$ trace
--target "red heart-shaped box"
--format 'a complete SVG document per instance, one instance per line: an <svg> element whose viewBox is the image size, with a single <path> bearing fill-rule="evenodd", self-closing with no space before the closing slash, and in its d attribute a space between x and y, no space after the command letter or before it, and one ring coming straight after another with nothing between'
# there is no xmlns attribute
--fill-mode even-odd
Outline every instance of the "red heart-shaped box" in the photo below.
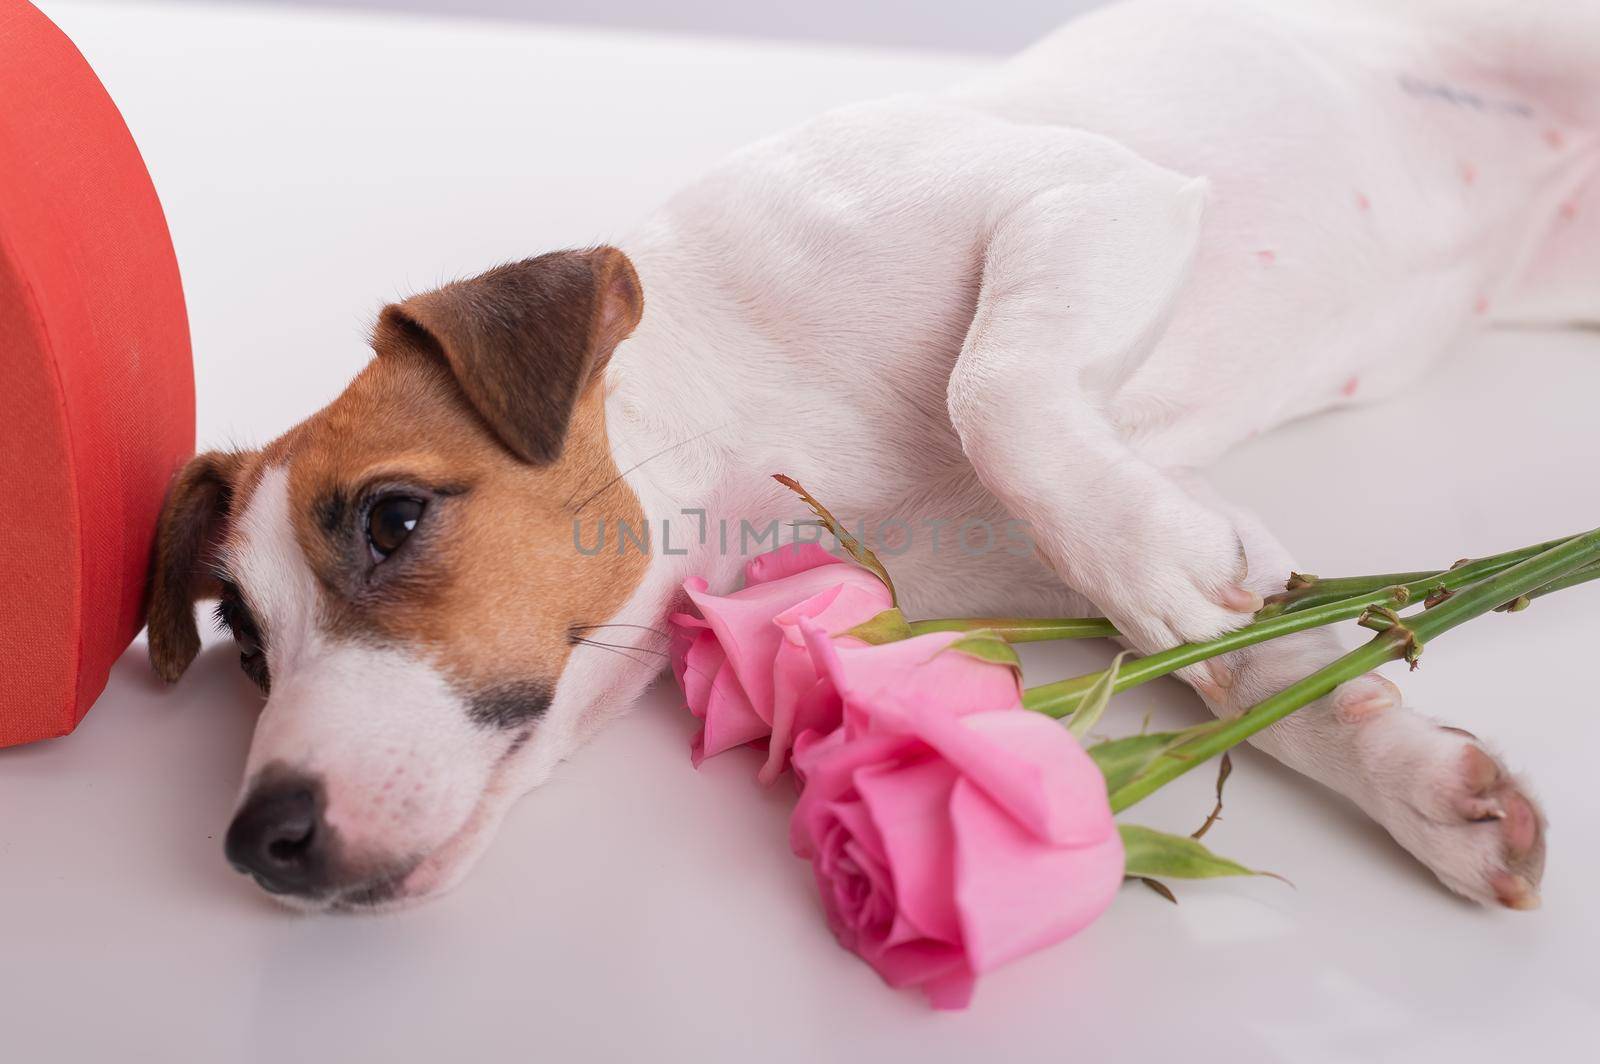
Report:
<svg viewBox="0 0 1600 1064"><path fill-rule="evenodd" d="M0 0L0 747L69 733L103 689L111 667L139 631L153 533L166 486L194 443L194 392L188 327L177 264L162 210L141 156L116 106L73 43L29 3Z"/></svg>

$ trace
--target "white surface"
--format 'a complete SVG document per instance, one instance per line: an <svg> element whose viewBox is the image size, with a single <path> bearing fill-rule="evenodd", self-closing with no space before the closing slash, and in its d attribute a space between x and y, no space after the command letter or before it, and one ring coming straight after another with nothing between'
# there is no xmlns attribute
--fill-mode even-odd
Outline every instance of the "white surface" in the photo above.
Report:
<svg viewBox="0 0 1600 1064"><path fill-rule="evenodd" d="M375 918L289 916L225 866L220 850L257 699L225 645L208 649L177 688L162 690L134 646L76 736L0 753L0 1060L670 1060L1118 1060L1361 1061L1577 1059L1593 1049L1600 795L1592 766L1600 737L1590 676L1600 591L1583 589L1477 623L1434 644L1407 686L1417 704L1491 739L1533 779L1553 822L1543 910L1532 914L1481 911L1455 900L1351 807L1250 752L1239 757L1215 847L1294 879L1180 885L1178 908L1135 886L1086 934L984 980L970 1012L943 1016L884 986L828 937L805 866L786 853L787 794L754 787L755 756L726 755L696 774L687 763L688 720L662 688L518 808L482 865L458 892L412 913ZM739 143L846 99L941 83L970 68L965 60L346 17L47 3L119 100L154 172L176 238L194 326L202 443L264 441L328 399L364 361L363 331L382 300L506 258L620 235L676 183ZM1520 333L1476 343L1406 402L1314 419L1257 442L1217 470L1220 486L1261 511L1314 571L1350 574L1447 562L1595 525L1600 336ZM1196 772L1138 809L1138 821L1186 831L1209 809L1210 772ZM1123 698L1112 725L1200 719L1199 702L1173 683ZM1106 646L1079 645L1029 654L1033 682L1088 669L1110 657ZM1494 428L1462 425L1493 410Z"/></svg>

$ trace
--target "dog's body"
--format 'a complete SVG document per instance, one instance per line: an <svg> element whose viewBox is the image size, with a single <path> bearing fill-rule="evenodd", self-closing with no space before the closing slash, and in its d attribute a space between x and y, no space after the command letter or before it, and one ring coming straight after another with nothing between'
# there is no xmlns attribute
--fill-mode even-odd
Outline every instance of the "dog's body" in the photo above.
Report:
<svg viewBox="0 0 1600 1064"><path fill-rule="evenodd" d="M654 664L567 638L597 631L646 649L689 574L735 583L743 530L800 514L769 473L790 472L850 523L911 533L884 547L909 613L1061 615L1104 611L1142 652L1235 627L1289 571L1289 557L1253 520L1215 500L1187 473L1248 436L1321 408L1392 392L1469 330L1492 320L1600 321L1600 6L1413 4L1404 13L1137 0L1089 15L993 73L947 93L848 107L741 152L668 204L624 249L547 256L392 307L378 326L378 359L337 403L259 454L200 457L178 484L164 520L150 633L157 668L174 677L193 653L184 568L217 539L236 624L275 683L254 747L229 855L269 885L322 907L423 897L462 876L508 806L654 677ZM1357 801L1454 889L1479 900L1532 905L1544 855L1538 811L1471 737L1408 712L1387 680L1360 679L1262 736L1260 746ZM1341 652L1335 636L1319 631L1275 642L1188 677L1219 713L1234 713ZM961 532L1026 524L1035 550L977 549ZM618 538L621 523L653 530L650 556Z"/></svg>

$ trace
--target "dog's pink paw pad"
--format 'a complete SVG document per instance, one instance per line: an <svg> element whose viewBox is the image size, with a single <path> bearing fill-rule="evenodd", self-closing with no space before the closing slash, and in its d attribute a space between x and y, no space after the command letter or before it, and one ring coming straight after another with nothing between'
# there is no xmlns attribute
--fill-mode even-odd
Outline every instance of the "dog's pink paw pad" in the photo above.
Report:
<svg viewBox="0 0 1600 1064"><path fill-rule="evenodd" d="M1499 803L1491 798L1485 798L1473 796L1465 796L1456 803L1456 811L1464 819L1477 823L1505 819L1506 813Z"/></svg>
<svg viewBox="0 0 1600 1064"><path fill-rule="evenodd" d="M1491 877L1490 884L1496 899L1501 905L1514 910L1527 911L1539 908L1541 900L1536 886L1523 877L1514 873L1501 873Z"/></svg>
<svg viewBox="0 0 1600 1064"><path fill-rule="evenodd" d="M1543 821L1533 802L1523 793L1514 779L1486 752L1476 745L1467 745L1459 763L1459 791L1452 804L1455 813L1467 823L1467 830L1489 832L1488 836L1473 836L1481 840L1483 858L1490 868L1484 893L1500 904L1513 909L1530 909L1539 906L1538 885L1544 862Z"/></svg>
<svg viewBox="0 0 1600 1064"><path fill-rule="evenodd" d="M1500 779L1500 770L1498 764L1484 751L1478 747L1469 745L1465 749L1462 758L1463 781L1470 793L1481 793L1486 791Z"/></svg>
<svg viewBox="0 0 1600 1064"><path fill-rule="evenodd" d="M1249 589L1237 586L1224 587L1219 597L1220 604L1229 609L1243 613L1254 613L1263 607L1264 601L1261 595Z"/></svg>
<svg viewBox="0 0 1600 1064"><path fill-rule="evenodd" d="M1513 792L1501 801L1504 810L1502 832L1508 855L1514 858L1522 858L1532 852L1539 840L1539 828L1538 817L1528 800L1520 794Z"/></svg>
<svg viewBox="0 0 1600 1064"><path fill-rule="evenodd" d="M1341 686L1334 698L1333 706L1335 714L1340 721L1350 724L1361 723L1401 704L1401 696L1398 688L1390 681L1376 674L1369 674Z"/></svg>

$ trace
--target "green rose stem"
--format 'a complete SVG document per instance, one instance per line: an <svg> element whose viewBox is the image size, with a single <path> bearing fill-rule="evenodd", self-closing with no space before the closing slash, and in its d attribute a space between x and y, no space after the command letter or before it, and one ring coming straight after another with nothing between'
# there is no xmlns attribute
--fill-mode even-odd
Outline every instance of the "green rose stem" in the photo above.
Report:
<svg viewBox="0 0 1600 1064"><path fill-rule="evenodd" d="M1440 572L1387 575L1417 577L1406 583L1370 588L1350 598L1319 604L1299 604L1290 612L1279 613L1209 641L1183 645L1128 662L1120 668L1113 684L1114 694L1216 656L1286 635L1336 622L1357 618L1371 608L1395 609L1427 597L1442 587L1453 592L1474 578L1494 574L1551 548L1544 544L1483 560L1483 568L1464 567ZM1022 699L1025 707L1058 718L1072 714L1101 674L1096 673L1029 688ZM1600 577L1600 563L1592 563L1528 594L1529 599ZM1345 587L1356 586L1356 581L1377 581L1385 577L1359 577L1340 581ZM1584 537L1573 537L1552 542L1562 545ZM1516 561L1504 561L1515 554Z"/></svg>
<svg viewBox="0 0 1600 1064"><path fill-rule="evenodd" d="M1183 645L1142 658L1137 658L1121 666L1112 686L1115 694L1213 657L1302 630L1359 617L1369 609L1384 608L1394 609L1439 586L1436 574L1428 574L1427 578L1348 599L1277 615L1205 642ZM1076 710L1101 673L1093 673L1031 688L1023 692L1024 707L1061 719ZM1523 605L1529 600L1600 577L1600 561L1582 567L1525 595Z"/></svg>
<svg viewBox="0 0 1600 1064"><path fill-rule="evenodd" d="M1209 641L1182 645L1125 663L1119 669L1111 687L1114 694L1216 656L1296 632L1358 617L1372 607L1398 608L1410 600L1410 590L1401 585L1347 600L1279 616L1241 628ZM1030 688L1023 695L1023 707L1057 718L1068 716L1077 709L1084 696L1102 674L1094 673Z"/></svg>
<svg viewBox="0 0 1600 1064"><path fill-rule="evenodd" d="M1397 584L1415 585L1420 584L1436 585L1451 590L1483 577L1492 575L1577 537L1569 536L1479 559L1465 560L1448 570L1326 579L1298 574L1292 575L1286 590L1268 598L1264 607L1256 615L1258 620L1347 598Z"/></svg>
<svg viewBox="0 0 1600 1064"><path fill-rule="evenodd" d="M1115 678L1112 692L1121 692L1213 657L1299 631L1360 617L1372 608L1393 610L1416 601L1440 602L1472 582L1499 573L1555 547L1584 538L1579 535L1457 564L1453 569L1329 579L1298 577L1301 582L1282 596L1274 596L1252 624L1209 641L1182 645L1123 664ZM948 618L910 622L910 635L947 631L984 631L1012 643L1062 639L1115 637L1119 632L1104 618L1031 619L1027 618ZM1103 673L1094 673L1028 689L1022 698L1025 707L1060 719L1073 714ZM1600 577L1600 560L1583 566L1520 597L1514 596L1519 608L1533 598Z"/></svg>
<svg viewBox="0 0 1600 1064"><path fill-rule="evenodd" d="M1299 612L1335 603L1346 605L1352 598L1385 592L1397 585L1405 585L1410 593L1426 595L1441 587L1449 591L1480 578L1494 574L1573 538L1568 537L1462 563L1451 569L1336 578L1293 575L1288 589L1270 597L1254 618L1263 622L1287 613ZM912 635L951 631L989 631L1011 643L1068 639L1113 638L1120 634L1111 622L1103 618L943 618L909 622ZM1347 619L1342 610L1321 623ZM1303 629L1294 627L1275 631L1265 638ZM1567 579L1577 583L1584 580L1575 574ZM1530 598L1549 592L1542 589L1530 594Z"/></svg>
<svg viewBox="0 0 1600 1064"><path fill-rule="evenodd" d="M1401 618L1382 606L1363 616L1362 623L1380 630L1371 641L1211 730L1167 750L1109 795L1113 811L1123 811L1165 784L1334 690L1337 686L1387 662L1404 658L1414 661L1428 641L1469 620L1560 581L1600 559L1600 533L1598 529L1573 538L1459 590L1435 607Z"/></svg>
<svg viewBox="0 0 1600 1064"><path fill-rule="evenodd" d="M1034 619L1027 618L949 618L910 622L911 635L921 635L935 632L984 630L992 633L1010 643L1071 639L1110 638L1119 634L1111 622L1103 618Z"/></svg>
<svg viewBox="0 0 1600 1064"><path fill-rule="evenodd" d="M1600 577L1600 563L1592 563L1562 577L1545 584L1524 596L1524 600L1530 600L1592 580Z"/></svg>

